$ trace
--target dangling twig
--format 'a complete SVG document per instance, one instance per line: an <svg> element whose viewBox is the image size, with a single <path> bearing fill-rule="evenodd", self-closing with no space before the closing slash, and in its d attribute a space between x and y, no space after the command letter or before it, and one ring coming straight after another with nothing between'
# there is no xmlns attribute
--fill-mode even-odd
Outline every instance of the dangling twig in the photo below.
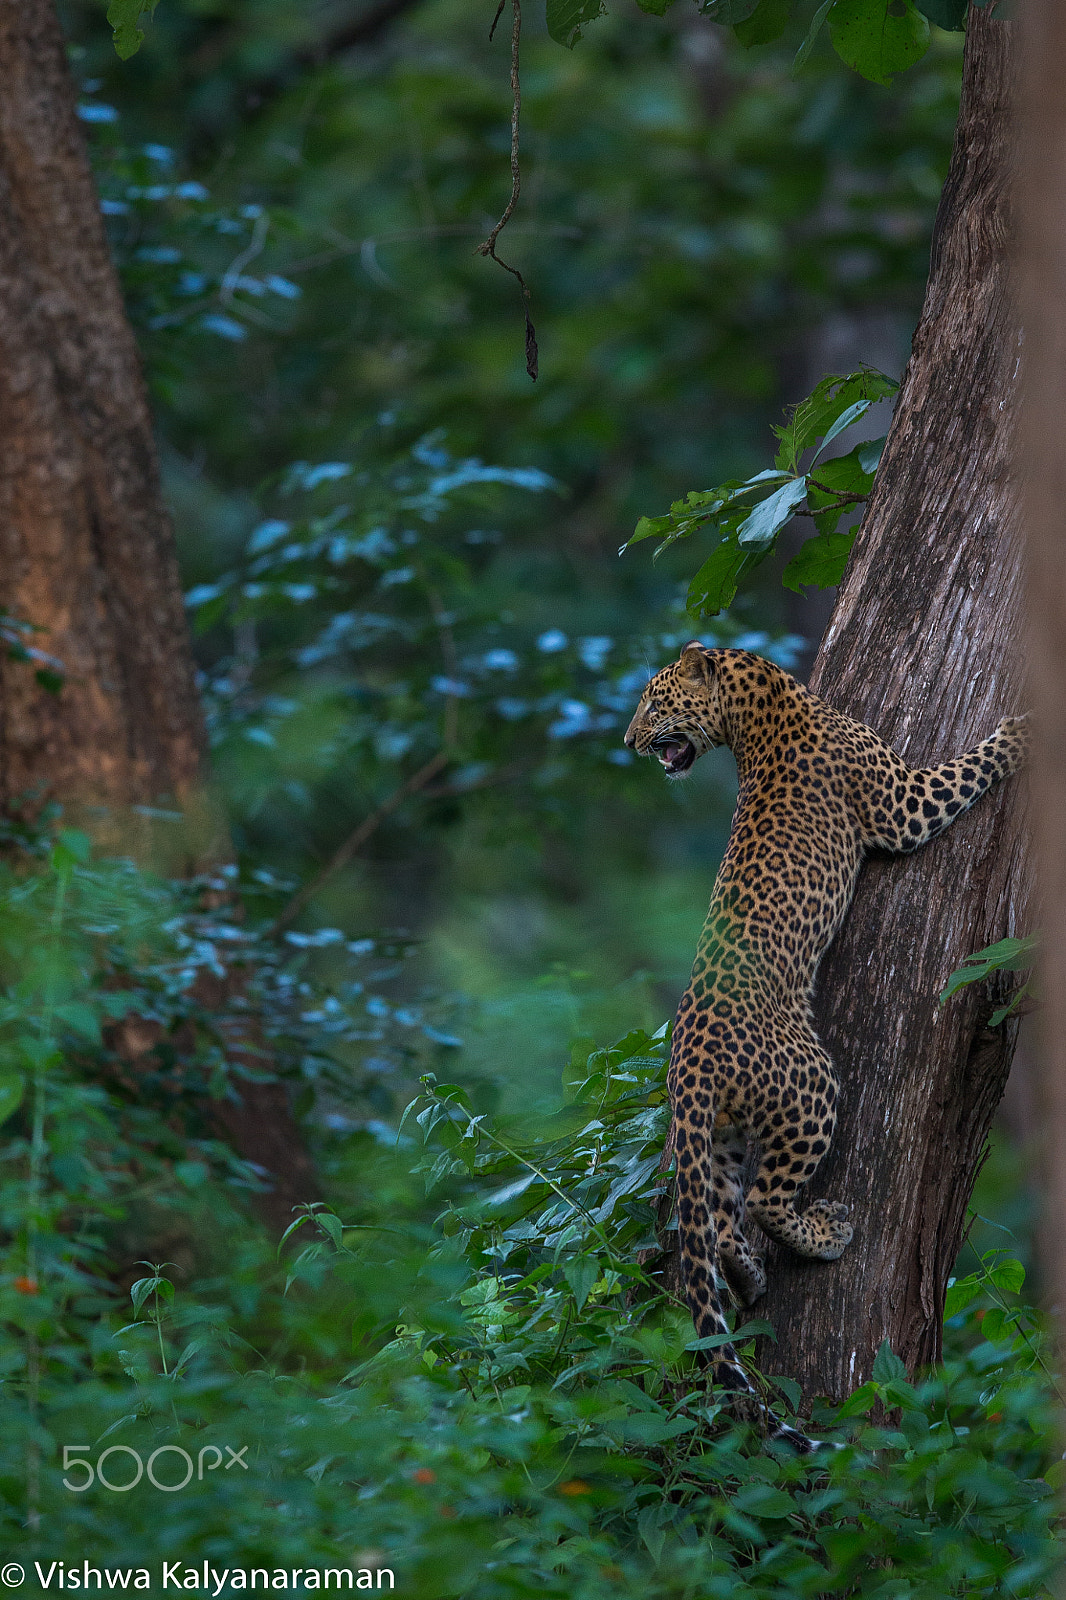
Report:
<svg viewBox="0 0 1066 1600"><path fill-rule="evenodd" d="M511 61L511 84L513 99L512 109L510 162L512 179L512 192L505 210L488 236L476 249L476 253L489 257L517 279L522 292L526 334L526 370L534 381L538 375L538 350L534 327L529 314L530 291L520 271L502 260L496 253L496 240L515 210L520 194L519 129L521 101L520 74L521 0L512 0L513 19ZM489 35L491 41L506 1L500 0Z"/></svg>

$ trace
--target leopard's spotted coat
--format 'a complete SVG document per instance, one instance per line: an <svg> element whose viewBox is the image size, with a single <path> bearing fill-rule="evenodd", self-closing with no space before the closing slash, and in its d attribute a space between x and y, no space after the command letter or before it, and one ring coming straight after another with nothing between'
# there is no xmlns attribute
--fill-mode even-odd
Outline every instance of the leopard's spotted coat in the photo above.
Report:
<svg viewBox="0 0 1066 1600"><path fill-rule="evenodd" d="M834 710L773 663L744 651L706 648L695 642L648 683L624 742L641 755L656 753L670 777L681 776L708 749L726 743L736 757L740 795L688 987L680 1002L673 1035L669 1088L675 1117L680 1248L687 1295L699 1337L727 1332L715 1276L719 1270L737 1302L750 1305L766 1288L763 1252L750 1244L743 1227L746 1214L768 1235L805 1256L829 1260L839 1257L853 1236L845 1205L824 1198L799 1211L796 1202L830 1144L838 1089L833 1065L812 1027L811 996L817 964L841 924L867 849L910 852L937 835L994 783L1022 765L1027 743L1026 718L1007 719L975 749L935 769L911 770L877 734ZM751 1388L728 1345L712 1358L713 1377L732 1389ZM750 1140L762 1149L757 1175L746 1196L740 1178Z"/></svg>

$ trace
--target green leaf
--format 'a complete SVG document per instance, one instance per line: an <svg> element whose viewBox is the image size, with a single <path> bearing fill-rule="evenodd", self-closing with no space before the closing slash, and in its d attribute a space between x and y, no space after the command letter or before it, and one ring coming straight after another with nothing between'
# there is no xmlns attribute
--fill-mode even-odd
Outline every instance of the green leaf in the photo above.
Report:
<svg viewBox="0 0 1066 1600"><path fill-rule="evenodd" d="M780 443L775 464L745 480L733 480L673 502L668 516L641 519L629 544L651 537L659 538L656 557L678 540L706 528L718 541L691 582L687 602L689 613L698 620L717 614L734 600L741 577L760 563L773 550L778 534L805 495L819 534L829 536L856 496L865 496L873 480L869 468L860 462L857 451L818 464L818 488L800 473L800 457L821 440L822 448L855 422L877 400L896 392L895 380L865 367L848 375L824 377L811 394L792 408L784 423L774 429ZM850 544L810 550L790 573L790 587L803 582L837 582Z"/></svg>
<svg viewBox="0 0 1066 1600"><path fill-rule="evenodd" d="M857 526L808 539L797 553L787 564L782 574L782 584L800 594L804 586L815 586L819 588L831 588L839 585L857 533Z"/></svg>
<svg viewBox="0 0 1066 1600"><path fill-rule="evenodd" d="M981 1334L989 1343L999 1343L1013 1338L1017 1332L1016 1314L1006 1312L998 1307L993 1307L986 1312L980 1320Z"/></svg>
<svg viewBox="0 0 1066 1600"><path fill-rule="evenodd" d="M834 48L844 61L869 80L884 85L891 83L894 74L911 66L924 55L929 43L929 24L910 0L836 0L829 13L829 29Z"/></svg>
<svg viewBox="0 0 1066 1600"><path fill-rule="evenodd" d="M1006 1258L988 1270L988 1278L996 1287L1012 1293L1020 1292L1025 1282L1025 1269L1021 1262L1012 1258Z"/></svg>
<svg viewBox="0 0 1066 1600"><path fill-rule="evenodd" d="M647 14L658 16L663 16L675 0L637 0L638 7Z"/></svg>
<svg viewBox="0 0 1066 1600"><path fill-rule="evenodd" d="M693 1430L697 1424L691 1419L680 1417L670 1420L646 1413L626 1417L611 1423L611 1429L627 1442L648 1445L656 1445Z"/></svg>
<svg viewBox="0 0 1066 1600"><path fill-rule="evenodd" d="M852 495L867 497L873 485L874 477L872 472L864 468L860 460L861 445L848 453L831 458L812 466L808 473L808 492L810 506L816 510L822 506L831 506L834 499Z"/></svg>
<svg viewBox="0 0 1066 1600"><path fill-rule="evenodd" d="M972 1302L982 1290L982 1280L978 1274L970 1274L963 1278L949 1282L945 1299L944 1316L945 1321L956 1315Z"/></svg>
<svg viewBox="0 0 1066 1600"><path fill-rule="evenodd" d="M186 1160L175 1163L174 1168L174 1174L184 1186L190 1189L195 1189L200 1187L206 1182L210 1175L209 1169L203 1161Z"/></svg>
<svg viewBox="0 0 1066 1600"><path fill-rule="evenodd" d="M63 688L65 680L63 676L52 669L40 668L35 671L34 677L37 683L49 693L57 696Z"/></svg>
<svg viewBox="0 0 1066 1600"><path fill-rule="evenodd" d="M99 1018L95 1010L86 1003L77 1001L59 1003L55 1008L56 1017L81 1037L93 1043L100 1042L100 1027Z"/></svg>
<svg viewBox="0 0 1066 1600"><path fill-rule="evenodd" d="M116 52L122 60L126 60L136 53L144 39L144 32L137 26L143 14L150 19L154 13L159 0L111 0L106 15L113 30L113 41Z"/></svg>
<svg viewBox="0 0 1066 1600"><path fill-rule="evenodd" d="M659 1565L665 1544L667 1531L661 1524L664 1507L660 1501L650 1503L641 1509L637 1524L640 1535L651 1556L655 1567Z"/></svg>
<svg viewBox="0 0 1066 1600"><path fill-rule="evenodd" d="M1033 965L1032 959L1038 946L1038 940L1034 935L1021 938L1006 938L967 957L964 963L951 974L939 998L942 1005L963 986L982 981L998 970L1026 970Z"/></svg>
<svg viewBox="0 0 1066 1600"><path fill-rule="evenodd" d="M819 382L811 394L793 406L785 423L773 429L781 444L776 459L776 466L794 475L799 469L799 460L804 451L814 446L856 402L872 402L893 395L898 387L896 381L872 368L863 368L846 375L828 375Z"/></svg>
<svg viewBox="0 0 1066 1600"><path fill-rule="evenodd" d="M572 49L580 37L585 26L606 12L605 0L547 0L546 11L547 28L550 35L556 42Z"/></svg>
<svg viewBox="0 0 1066 1600"><path fill-rule="evenodd" d="M733 1503L736 1508L749 1515L777 1520L795 1515L798 1508L791 1496L784 1491L766 1483L751 1482L740 1486L733 1497Z"/></svg>
<svg viewBox="0 0 1066 1600"><path fill-rule="evenodd" d="M631 545L650 537L660 537L661 542L654 553L655 560L673 543L690 535L710 522L728 507L738 491L748 487L737 480L708 491L690 491L684 499L673 502L669 514L654 518L642 517L632 537L619 550L619 555L623 554ZM759 474L760 479L768 474Z"/></svg>
<svg viewBox="0 0 1066 1600"><path fill-rule="evenodd" d="M1027 984L1020 988L1009 1002L995 1010L989 1018L988 1027L993 1028L998 1027L1006 1018L1015 1012L1023 999L1031 997L1033 993L1032 987Z"/></svg>
<svg viewBox="0 0 1066 1600"><path fill-rule="evenodd" d="M788 481L759 504L740 525L737 536L740 545L765 550L769 548L778 532L790 519L796 506L805 498L807 486L805 478L796 478Z"/></svg>
<svg viewBox="0 0 1066 1600"><path fill-rule="evenodd" d="M14 1072L5 1072L0 1077L0 1124L5 1123L21 1104L25 1090L25 1081L22 1075Z"/></svg>
<svg viewBox="0 0 1066 1600"><path fill-rule="evenodd" d="M774 1375L770 1380L774 1385L785 1397L793 1412L797 1412L802 1400L803 1394L801 1385L794 1379L778 1375Z"/></svg>
<svg viewBox="0 0 1066 1600"><path fill-rule="evenodd" d="M843 431L861 418L869 409L872 402L867 399L861 399L848 406L826 431L811 463L812 467L830 443Z"/></svg>
<svg viewBox="0 0 1066 1600"><path fill-rule="evenodd" d="M145 1301L150 1294L155 1293L162 1299L173 1299L174 1292L173 1285L169 1280L159 1276L150 1276L137 1281L131 1286L130 1292L132 1300L136 1310L140 1311Z"/></svg>
<svg viewBox="0 0 1066 1600"><path fill-rule="evenodd" d="M564 1269L564 1276L573 1294L578 1312L582 1310L593 1286L603 1274L598 1258L581 1256L568 1263Z"/></svg>
<svg viewBox="0 0 1066 1600"><path fill-rule="evenodd" d="M791 0L761 0L750 17L734 25L735 36L744 47L751 48L771 42L783 33L791 14Z"/></svg>
<svg viewBox="0 0 1066 1600"><path fill-rule="evenodd" d="M740 548L734 536L724 540L698 570L690 584L686 602L688 611L698 619L715 615L729 606L736 594L740 579L749 568L757 564L760 557L755 553Z"/></svg>
<svg viewBox="0 0 1066 1600"><path fill-rule="evenodd" d="M905 1364L893 1351L887 1339L882 1342L874 1361L872 1374L875 1381L883 1384L898 1380L906 1380L907 1374Z"/></svg>
<svg viewBox="0 0 1066 1600"><path fill-rule="evenodd" d="M79 830L71 829L62 829L52 850L50 860L54 869L61 873L68 872L74 867L88 862L91 852L91 842L88 836Z"/></svg>
<svg viewBox="0 0 1066 1600"><path fill-rule="evenodd" d="M104 1440L118 1431L127 1424L137 1421L140 1413L132 1412L121 1417L102 1432L94 1442L97 1446ZM138 1327L144 1324L131 1324L130 1327ZM124 1328L119 1332L125 1332L129 1330Z"/></svg>
<svg viewBox="0 0 1066 1600"><path fill-rule="evenodd" d="M329 1211L316 1212L314 1219L328 1235L335 1247L341 1248L343 1235L343 1227L339 1217Z"/></svg>
<svg viewBox="0 0 1066 1600"><path fill-rule="evenodd" d="M838 1409L836 1413L837 1420L856 1415L868 1413L877 1402L879 1395L879 1385L875 1382L868 1382L855 1391Z"/></svg>
<svg viewBox="0 0 1066 1600"><path fill-rule="evenodd" d="M651 537L658 537L670 531L674 520L670 515L653 518L642 516L639 520L633 535L619 549L618 554L621 555L634 544Z"/></svg>
<svg viewBox="0 0 1066 1600"><path fill-rule="evenodd" d="M731 1332L696 1339L685 1344L685 1349L697 1351L723 1347L728 1344L737 1343L749 1338L767 1336L776 1342L776 1333L772 1324L764 1319L752 1319Z"/></svg>

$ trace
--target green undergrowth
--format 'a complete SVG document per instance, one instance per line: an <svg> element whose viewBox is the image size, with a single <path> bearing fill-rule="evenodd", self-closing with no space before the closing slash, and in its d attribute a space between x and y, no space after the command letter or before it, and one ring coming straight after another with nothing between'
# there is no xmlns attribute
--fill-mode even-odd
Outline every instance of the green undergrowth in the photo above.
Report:
<svg viewBox="0 0 1066 1600"><path fill-rule="evenodd" d="M769 1596L1034 1596L1046 1593L1056 1557L1052 1391L1038 1322L1023 1305L1021 1267L1002 1251L975 1258L950 1289L947 1362L914 1384L886 1346L871 1381L840 1407L816 1410L814 1430L840 1447L803 1459L736 1420L707 1385L688 1314L653 1278L665 1104L666 1034L633 1033L607 1049L575 1045L554 1115L494 1116L463 1087L427 1072L396 1133L383 1134L352 1075L345 1133L336 1134L348 1038L326 993L311 1003L307 970L253 970L254 936L122 863L93 862L82 836L66 833L32 871L9 872L0 886L0 1096L2 1167L0 1516L12 1558L150 1569L157 1588L161 1560L270 1572L272 1587L300 1587L294 1568L391 1569L399 1594L430 1597ZM231 1046L243 1014L236 1001L221 1018L196 1000L204 965L224 968L234 947L247 964L245 1024L261 994L275 1052L244 1072L287 1071L311 1097L306 1116L336 1198L301 1208L281 1244L252 1219L258 1176L213 1139L196 1106L236 1090ZM787 1382L766 1396L782 1416L797 1396ZM131 1038L151 1021L155 1043L130 1058ZM737 1336L749 1360L758 1321Z"/></svg>

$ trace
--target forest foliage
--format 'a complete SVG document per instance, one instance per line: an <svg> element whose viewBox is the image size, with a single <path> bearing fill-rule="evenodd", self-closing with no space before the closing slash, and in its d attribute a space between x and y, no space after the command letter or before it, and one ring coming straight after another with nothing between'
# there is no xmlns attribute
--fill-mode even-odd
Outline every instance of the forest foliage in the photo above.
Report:
<svg viewBox="0 0 1066 1600"><path fill-rule="evenodd" d="M915 1385L886 1343L869 1384L813 1421L837 1449L802 1458L738 1422L702 1378L689 1314L654 1279L669 1030L632 1033L608 1050L574 1047L559 1109L537 1120L479 1113L465 1088L427 1072L396 1133L350 1132L333 1147L346 1213L316 1202L300 1209L279 1249L242 1223L240 1196L258 1183L224 1145L196 1133L204 1094L193 1069L226 1074L235 1017L188 1013L189 976L242 937L196 909L194 885L182 903L129 865L93 861L86 836L62 830L37 874L9 873L4 889L3 1086L9 1129L21 1086L27 1117L9 1136L1 1197L9 1239L3 1273L6 1381L24 1403L10 1409L3 1442L6 1522L19 1535L28 1494L33 1553L45 1566L68 1555L72 1531L100 1562L125 1567L192 1550L218 1571L263 1567L275 1576L320 1563L397 1570L407 1591L426 1596L549 1594L976 1596L1039 1594L1057 1556L1049 1519L1056 1475L1045 1471L1052 1433L1039 1329L1019 1298L1024 1272L1003 1251L984 1256L949 1292L949 1360ZM145 1217L204 1230L195 1283L168 1262L136 1262L125 1298L110 1277L117 1244L143 1233ZM178 1005L188 1052L134 1087L116 1049L122 1021L173 1023ZM239 1445L249 1452L240 1476L191 1482L193 1461L213 1471ZM362 1103L350 1079L335 1073L326 1092L341 1111ZM797 1403L796 1385L777 1379L777 1407ZM306 1024L310 985L289 992ZM738 1344L767 1328L756 1320L737 1329ZM158 1496L179 1492L160 1521Z"/></svg>
<svg viewBox="0 0 1066 1600"><path fill-rule="evenodd" d="M802 1461L731 1416L703 1380L689 1316L656 1281L669 1014L730 814L729 778L714 768L694 805L663 794L619 742L646 676L693 634L795 662L805 621L777 587L835 581L877 462L873 440L827 459L818 452L895 386L851 350L858 329L897 371L918 306L958 91L959 40L927 28L953 19L901 0L902 31L930 48L890 92L840 69L864 49L845 0L802 22L766 1L716 16L761 49L750 57L706 18L604 17L572 55L558 48L562 11L527 21L524 73L526 200L508 235L532 287L543 361L535 391L524 376L514 286L472 253L506 190L508 83L467 6L435 0L356 53L315 52L330 19L278 1L141 4L65 11L103 212L146 365L196 641L216 785L232 829L234 862L178 884L159 870L183 824L160 797L156 862L106 861L60 811L27 806L7 819L0 944L4 1365L3 1513L9 1535L58 1560L74 1534L105 1563L136 1566L182 1547L215 1567L389 1566L410 1595L964 1596L1043 1593L1054 1561L1052 1410L1042 1338L1013 1248L970 1251L951 1290L945 1366L912 1384L887 1347L871 1384L813 1421L839 1448ZM264 1075L285 1081L325 1185L279 1242L255 1217L266 1178L219 1139L210 1105ZM167 1490L106 1487L171 1444L196 1452L247 1445L252 1467ZM659 562L615 554L633 528L664 546ZM240 974L225 1005L205 1003L204 979ZM815 537L785 550L795 510L809 511ZM786 1379L768 1397L783 1415L800 1399Z"/></svg>

